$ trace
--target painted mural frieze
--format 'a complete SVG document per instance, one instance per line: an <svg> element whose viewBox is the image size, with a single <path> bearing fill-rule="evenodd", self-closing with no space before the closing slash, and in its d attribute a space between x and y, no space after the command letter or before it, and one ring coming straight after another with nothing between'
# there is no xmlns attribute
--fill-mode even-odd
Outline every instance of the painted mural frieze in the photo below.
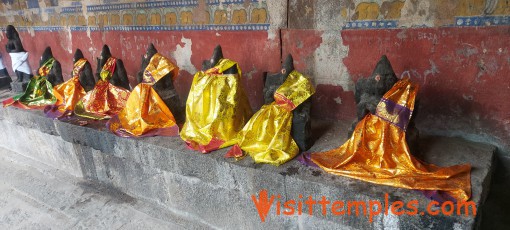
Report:
<svg viewBox="0 0 510 230"><path fill-rule="evenodd" d="M30 28L34 30L58 30L65 29L76 30L107 31L111 30L122 31L154 31L213 30L245 31L254 30L268 30L271 22L269 15L268 0L189 0L155 1L99 0L80 1L76 0L0 0L0 26L4 27L9 24L13 24L22 30ZM325 3L337 4L338 9L334 13L341 19L339 26L344 29L384 29L393 28L459 26L481 26L510 25L510 1L504 0L425 0L421 1L411 0L318 0L314 2L299 0L286 1L280 0L274 0L300 8L309 4L315 7L325 7ZM303 16L299 22L307 19ZM308 8L302 12L308 12Z"/></svg>
<svg viewBox="0 0 510 230"><path fill-rule="evenodd" d="M339 0L342 7L340 13L345 22L343 26L344 29L367 29L390 28L413 27L430 27L453 26L479 26L510 25L510 1L504 0L460 0L456 1L450 0L447 1L439 0L417 1L409 0Z"/></svg>
<svg viewBox="0 0 510 230"><path fill-rule="evenodd" d="M0 26L4 27L11 23L21 30L31 28L35 30L58 30L68 28L72 30L110 31L108 30L125 31L135 30L139 31L212 30L228 30L233 31L244 30L269 30L269 16L266 1L248 0L185 0L163 1L126 1L118 0L86 1L86 5L79 1L29 1L3 0L0 9Z"/></svg>

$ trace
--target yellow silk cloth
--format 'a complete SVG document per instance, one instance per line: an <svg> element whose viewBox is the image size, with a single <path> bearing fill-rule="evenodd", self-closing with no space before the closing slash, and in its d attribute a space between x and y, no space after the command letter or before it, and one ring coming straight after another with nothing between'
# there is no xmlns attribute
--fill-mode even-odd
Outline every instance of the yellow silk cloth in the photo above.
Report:
<svg viewBox="0 0 510 230"><path fill-rule="evenodd" d="M179 69L171 61L157 53L151 59L144 72L143 81L134 88L127 101L126 106L119 114L111 119L107 125L113 133L122 136L152 136L156 135L165 136L174 136L179 134L177 125L174 117L170 110L152 87L155 83L171 72L173 77L177 76Z"/></svg>
<svg viewBox="0 0 510 230"><path fill-rule="evenodd" d="M216 66L204 72L202 71L196 73L193 80L186 105L186 120L180 134L182 139L187 143L190 148L206 153L217 149L226 147L233 144L227 141L233 141L237 134L243 127L252 114L250 105L241 83L241 71L236 62L226 59L221 59ZM237 68L238 74L224 74L223 72L234 66Z"/></svg>
<svg viewBox="0 0 510 230"><path fill-rule="evenodd" d="M93 89L86 94L76 105L74 111L76 115L93 119L107 119L114 115L119 113L125 106L130 93L129 90L119 87L114 86L114 85L108 82L111 77L115 69L116 58L110 57L105 64L100 74L100 78Z"/></svg>
<svg viewBox="0 0 510 230"><path fill-rule="evenodd" d="M286 162L292 159L299 153L299 149L296 143L291 136L292 119L293 115L292 110L298 106L314 94L315 90L311 82L307 78L297 71L292 71L288 76L286 80L276 91L274 97L275 101L268 105L265 105L256 113L253 116L239 133L237 140L237 145L251 156L256 163L267 163L277 166ZM235 147L230 151L237 151ZM241 154L235 154L237 157Z"/></svg>
<svg viewBox="0 0 510 230"><path fill-rule="evenodd" d="M79 76L84 67L88 60L83 58L75 62L72 73L72 78L67 81L56 86L52 89L57 99L58 110L63 112L66 111L73 111L76 104L80 99L86 95L86 93L84 89L81 85L79 81Z"/></svg>
<svg viewBox="0 0 510 230"><path fill-rule="evenodd" d="M440 167L430 164L423 163L411 155L406 142L404 129L396 125L402 120L411 117L418 86L407 79L403 79L396 83L391 90L386 93L377 108L376 115L369 114L358 123L352 136L348 141L338 148L326 152L310 154L313 162L328 172L373 183L411 189L424 190L434 190L443 191L457 200L468 200L471 195L470 173L471 165L459 165L448 167ZM389 109L385 100L398 105L394 107L404 107L410 110L409 117L398 116Z"/></svg>

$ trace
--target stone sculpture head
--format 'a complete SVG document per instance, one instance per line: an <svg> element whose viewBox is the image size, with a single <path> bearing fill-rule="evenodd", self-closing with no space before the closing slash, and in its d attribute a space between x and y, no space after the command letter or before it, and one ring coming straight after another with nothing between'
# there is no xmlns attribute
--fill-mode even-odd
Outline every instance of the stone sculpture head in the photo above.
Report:
<svg viewBox="0 0 510 230"><path fill-rule="evenodd" d="M109 47L105 44L102 49L102 51L100 55L97 59L97 73L100 73L103 67L106 62L112 55L111 55Z"/></svg>
<svg viewBox="0 0 510 230"><path fill-rule="evenodd" d="M384 54L377 64L371 76L367 78L360 79L356 82L355 91L355 98L357 105L357 115L358 121L362 119L367 113L375 114L375 110L377 105L382 97L398 80L388 59Z"/></svg>
<svg viewBox="0 0 510 230"><path fill-rule="evenodd" d="M53 57L52 51L50 46L46 47L41 57L40 62L40 66L41 66L49 59Z"/></svg>
<svg viewBox="0 0 510 230"><path fill-rule="evenodd" d="M223 57L222 49L220 45L217 45L214 50L211 58L210 61L211 66L215 66Z"/></svg>
<svg viewBox="0 0 510 230"><path fill-rule="evenodd" d="M280 72L272 74L267 74L267 72L264 76L264 86L265 84L263 91L264 96L264 100L266 104L270 103L274 101L274 94L277 88L281 86L285 81L290 73L294 71L293 58L291 54L288 54L285 60L283 61L282 66Z"/></svg>
<svg viewBox="0 0 510 230"><path fill-rule="evenodd" d="M282 64L281 74L284 75L285 79L294 69L293 60L293 58L291 54L288 54L285 60Z"/></svg>
<svg viewBox="0 0 510 230"><path fill-rule="evenodd" d="M76 49L75 53L73 57L73 63L79 60L84 58L84 56L81 50L80 49Z"/></svg>
<svg viewBox="0 0 510 230"><path fill-rule="evenodd" d="M149 61L152 57L154 55L158 52L156 48L154 47L153 43L150 43L144 56L145 59L149 59Z"/></svg>
<svg viewBox="0 0 510 230"><path fill-rule="evenodd" d="M6 46L6 51L10 53L23 52L25 52L20 38L19 35L14 26L10 25L9 24L6 28L6 36L8 39Z"/></svg>
<svg viewBox="0 0 510 230"><path fill-rule="evenodd" d="M209 69L215 66L223 57L222 49L220 45L217 45L215 48L211 57L209 60L204 60L202 64L202 69L205 70Z"/></svg>
<svg viewBox="0 0 510 230"><path fill-rule="evenodd" d="M150 43L145 54L142 57L141 71L143 72L148 65L152 57L158 52L157 50L152 43Z"/></svg>
<svg viewBox="0 0 510 230"><path fill-rule="evenodd" d="M14 26L10 25L9 24L6 28L6 37L10 40L15 39L19 39L19 35L17 31Z"/></svg>
<svg viewBox="0 0 510 230"><path fill-rule="evenodd" d="M374 86L374 94L382 97L398 80L388 59L386 55L383 55L377 64L370 78L369 78Z"/></svg>

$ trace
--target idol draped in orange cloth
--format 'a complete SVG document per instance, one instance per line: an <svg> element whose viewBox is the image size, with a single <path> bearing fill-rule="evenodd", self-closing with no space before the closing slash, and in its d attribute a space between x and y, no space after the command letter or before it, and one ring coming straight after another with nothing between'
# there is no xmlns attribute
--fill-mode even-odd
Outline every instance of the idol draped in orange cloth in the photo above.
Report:
<svg viewBox="0 0 510 230"><path fill-rule="evenodd" d="M53 92L57 100L56 104L52 106L48 106L45 108L45 112L48 117L55 118L60 118L72 115L74 108L78 101L86 95L86 93L79 81L79 76L85 65L88 61L84 57L75 62L72 73L72 78L65 82L53 87Z"/></svg>
<svg viewBox="0 0 510 230"><path fill-rule="evenodd" d="M120 136L126 137L135 136L174 136L179 134L179 129L172 113L157 93L152 87L157 82L169 73L173 73L174 80L180 70L171 61L157 53L152 58L144 71L142 82L135 87L131 93L127 101L126 106L119 114L111 118L107 125L112 132Z"/></svg>
<svg viewBox="0 0 510 230"><path fill-rule="evenodd" d="M215 66L204 72L202 71L196 73L193 80L186 105L186 120L180 134L182 139L187 143L190 148L206 153L214 150L232 145L235 137L252 115L252 111L247 97L241 84L241 71L236 62L226 59L221 59ZM223 72L233 67L237 68L237 74L225 74Z"/></svg>
<svg viewBox="0 0 510 230"><path fill-rule="evenodd" d="M358 123L351 138L339 148L320 153L312 153L311 158L313 162L328 172L373 183L411 189L424 190L436 190L443 191L455 199L464 201L469 199L471 195L470 170L471 165L459 165L448 167L440 167L430 164L423 163L411 155L405 139L405 132L413 111L418 87L407 78L397 82L383 97L377 107L375 115L368 114Z"/></svg>
<svg viewBox="0 0 510 230"><path fill-rule="evenodd" d="M93 89L86 94L76 105L74 111L76 115L93 119L107 119L114 115L119 113L125 106L130 93L127 89L115 86L109 82L115 69L116 58L110 57L100 72L100 78Z"/></svg>

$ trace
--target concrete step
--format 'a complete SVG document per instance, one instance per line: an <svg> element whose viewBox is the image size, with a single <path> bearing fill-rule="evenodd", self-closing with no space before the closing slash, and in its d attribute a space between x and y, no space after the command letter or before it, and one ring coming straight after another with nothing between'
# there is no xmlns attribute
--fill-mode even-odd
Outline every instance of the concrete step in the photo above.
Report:
<svg viewBox="0 0 510 230"><path fill-rule="evenodd" d="M105 186L92 181L87 181L72 176L67 173L3 148L0 149L0 195L0 229L176 229L205 228L209 226L179 216L164 209L132 197L110 187Z"/></svg>
<svg viewBox="0 0 510 230"><path fill-rule="evenodd" d="M117 137L106 130L103 121L90 122L85 126L79 126L76 118L64 122L47 119L41 111L28 111L9 107L0 109L0 129L4 134L4 138L0 138L0 146L73 175L114 188L132 197L175 212L213 228L236 229L256 229L275 228L298 229L306 228L355 229L438 229L472 229L477 227L481 219L481 210L476 216L438 215L377 215L371 223L368 216L322 214L320 206L315 206L312 215L308 215L308 207L303 204L303 213L287 216L277 212L276 201L284 202L290 200L303 201L311 195L316 201L323 196L332 201L365 201L374 200L383 202L387 193L389 202L399 201L408 202L414 200L419 202L419 213L424 212L429 200L416 191L372 184L360 181L328 174L318 169L306 167L294 160L279 167L254 163L249 157L239 161L222 158L228 149L219 150L209 154L201 154L187 149L180 137L158 137L133 139ZM479 209L483 205L490 183L493 158L496 147L455 138L429 136L421 139L422 152L421 156L426 162L444 166L466 163L472 164L472 200ZM345 142L350 122L315 122L314 133L318 139L310 151L320 151L335 148ZM267 190L269 195L277 196L263 224L252 197L258 198L262 190Z"/></svg>

